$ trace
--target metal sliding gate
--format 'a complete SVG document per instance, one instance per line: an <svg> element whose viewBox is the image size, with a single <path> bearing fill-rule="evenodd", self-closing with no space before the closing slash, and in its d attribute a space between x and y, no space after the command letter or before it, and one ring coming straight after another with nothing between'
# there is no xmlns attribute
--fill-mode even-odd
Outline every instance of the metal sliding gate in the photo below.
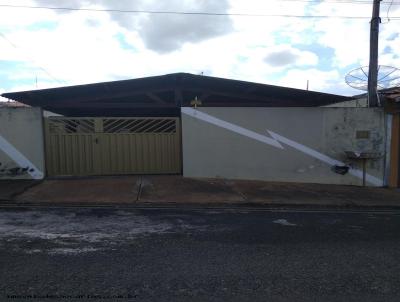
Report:
<svg viewBox="0 0 400 302"><path fill-rule="evenodd" d="M107 175L130 174L176 174L181 173L180 119L175 117L161 118L152 117L140 118L83 118L61 117L51 117L45 119L46 154L46 164L48 176L73 175Z"/></svg>

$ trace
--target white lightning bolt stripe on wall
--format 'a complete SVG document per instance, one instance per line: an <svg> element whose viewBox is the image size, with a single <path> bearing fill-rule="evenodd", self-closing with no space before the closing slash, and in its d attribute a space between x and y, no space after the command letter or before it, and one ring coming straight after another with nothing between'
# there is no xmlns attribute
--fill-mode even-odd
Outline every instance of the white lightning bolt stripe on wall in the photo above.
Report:
<svg viewBox="0 0 400 302"><path fill-rule="evenodd" d="M186 107L182 107L182 113L203 121L217 126L242 135L256 140L280 149L284 149L283 144L287 145L299 151L319 160L332 166L335 165L344 165L344 163L308 147L268 130L267 131L271 137L266 136L253 131L231 123L192 108ZM368 174L366 174L366 181L374 185L379 186L383 186L383 180ZM362 171L355 169L350 169L348 173L358 178L362 179L363 175Z"/></svg>
<svg viewBox="0 0 400 302"><path fill-rule="evenodd" d="M199 111L193 108L183 107L182 112L198 119L217 126L248 137L267 144L275 147L281 149L285 148L276 140L266 136L250 130L228 122Z"/></svg>
<svg viewBox="0 0 400 302"><path fill-rule="evenodd" d="M22 168L30 167L29 168L26 173L29 173L33 179L42 179L44 176L43 172L42 172L17 149L3 137L0 134L0 150L4 152L6 154L18 165Z"/></svg>

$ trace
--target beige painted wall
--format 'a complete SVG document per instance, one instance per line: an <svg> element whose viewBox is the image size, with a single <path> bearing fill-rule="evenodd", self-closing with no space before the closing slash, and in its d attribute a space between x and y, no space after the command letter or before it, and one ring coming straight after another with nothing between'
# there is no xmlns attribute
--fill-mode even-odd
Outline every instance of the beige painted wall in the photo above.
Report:
<svg viewBox="0 0 400 302"><path fill-rule="evenodd" d="M382 109L375 108L212 108L201 107L197 110L182 107L183 175L189 177L217 177L239 179L337 184L362 185L361 164L347 159L343 151L374 151L384 153L385 143L385 115ZM382 186L384 177L384 157L367 163L368 185ZM331 167L339 162L352 163L353 167L348 174L342 175L332 172ZM369 131L369 138L356 138L357 131Z"/></svg>
<svg viewBox="0 0 400 302"><path fill-rule="evenodd" d="M41 179L44 175L44 144L42 120L42 113L40 108L0 108L0 179Z"/></svg>

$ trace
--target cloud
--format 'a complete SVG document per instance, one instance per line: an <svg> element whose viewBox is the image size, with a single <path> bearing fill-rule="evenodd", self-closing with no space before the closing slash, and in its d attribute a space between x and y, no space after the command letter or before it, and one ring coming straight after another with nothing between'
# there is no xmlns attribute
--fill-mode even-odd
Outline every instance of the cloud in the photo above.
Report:
<svg viewBox="0 0 400 302"><path fill-rule="evenodd" d="M369 36L370 24L369 20L372 10L372 3L368 2L360 3L338 3L334 5L322 1L320 4L311 6L311 13L317 15L368 17L365 19L354 19L348 20L329 18L325 18L314 21L313 31L314 29L313 41L327 47L335 49L335 56L332 60L333 66L340 69L353 65L363 66L368 65L369 55ZM388 7L388 3L382 3L381 8L382 22L380 26L380 55L384 53L385 46L396 43L390 43L391 38L395 42L398 31L398 21L388 22L385 17ZM391 15L397 15L400 10L400 6L392 6L391 11ZM399 51L399 46L395 46L392 52Z"/></svg>
<svg viewBox="0 0 400 302"><path fill-rule="evenodd" d="M278 50L269 52L264 59L266 63L273 67L296 66L303 65L316 65L318 62L318 57L313 53L309 51L301 51L297 49L293 48L285 48L287 49Z"/></svg>
<svg viewBox="0 0 400 302"><path fill-rule="evenodd" d="M298 55L294 53L289 50L281 50L283 51L272 52L265 57L264 61L270 65L276 67L290 65L294 65L298 59L299 57Z"/></svg>
<svg viewBox="0 0 400 302"><path fill-rule="evenodd" d="M124 28L128 30L134 30L138 32L147 48L159 53L166 53L180 49L186 43L194 43L227 34L233 30L232 21L228 16L202 16L167 14L142 14L109 12L111 19ZM62 0L57 2L57 6L62 7L96 7L100 6L107 9L122 10L140 10L165 11L211 12L227 13L229 6L228 0L204 0L200 1L194 0L168 0L170 1L142 0L133 1L129 0L121 0L117 1L107 0L94 1ZM54 5L54 1L48 0L34 0L41 5ZM93 21L88 21L93 25Z"/></svg>
<svg viewBox="0 0 400 302"><path fill-rule="evenodd" d="M178 49L184 44L190 42L198 42L227 34L233 30L231 19L227 16L197 16L175 15L164 15L160 16L152 16L152 18L146 18L138 25L141 27L140 34L148 48L162 53L172 51ZM222 0L216 1L212 0L194 1L169 0L169 1L158 2L159 4L158 9L167 11L177 7L179 11L208 12L228 13L229 5L228 0Z"/></svg>
<svg viewBox="0 0 400 302"><path fill-rule="evenodd" d="M368 65L369 19L354 20L271 17L209 16L192 16L80 11L63 11L4 8L0 10L0 30L18 47L14 48L0 36L0 87L6 91L35 88L35 76L39 78L39 88L60 85L39 68L43 67L54 76L70 85L157 75L175 72L205 73L207 75L302 88L306 88L306 80L310 79L310 89L315 90L349 94L358 92L344 86L344 75L350 70L362 65ZM351 3L336 3L321 1L311 3L306 1L252 0L250 6L247 0L171 0L167 1L145 0L19 0L17 4L32 5L140 10L199 11L260 14L287 14L344 15L371 16L371 6ZM383 3L380 39L380 64L400 66L400 41L397 19L387 23ZM398 6L392 6L391 16L398 15ZM11 4L12 0L0 0L2 4Z"/></svg>

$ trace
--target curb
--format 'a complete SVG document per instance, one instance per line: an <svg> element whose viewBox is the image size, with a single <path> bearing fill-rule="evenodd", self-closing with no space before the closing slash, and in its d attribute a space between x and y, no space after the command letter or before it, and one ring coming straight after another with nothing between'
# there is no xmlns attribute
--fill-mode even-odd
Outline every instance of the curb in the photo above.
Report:
<svg viewBox="0 0 400 302"><path fill-rule="evenodd" d="M236 204L238 203L176 203L172 202L156 203L145 202L125 203L72 203L66 202L60 203L40 202L42 203L28 202L17 202L10 201L8 202L0 202L0 209L7 209L36 208L87 208L110 209L172 209L176 210L207 209L221 209L254 210L279 211L283 210L306 211L355 211L400 211L400 206L374 205L364 205L346 204L342 205L300 204L283 204L261 203L251 203L251 202Z"/></svg>

